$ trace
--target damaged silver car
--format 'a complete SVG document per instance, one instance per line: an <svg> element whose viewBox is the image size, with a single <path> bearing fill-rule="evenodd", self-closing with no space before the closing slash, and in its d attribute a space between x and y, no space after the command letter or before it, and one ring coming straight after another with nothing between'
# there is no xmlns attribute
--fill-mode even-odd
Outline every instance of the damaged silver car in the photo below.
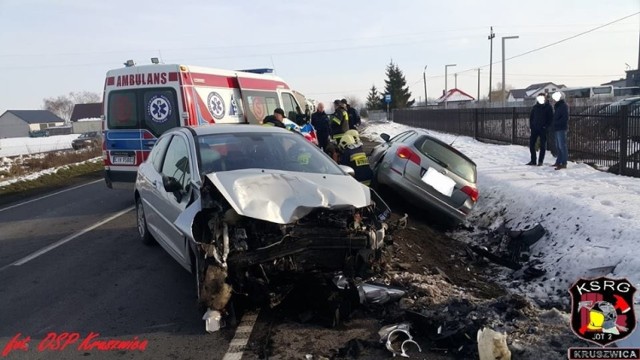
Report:
<svg viewBox="0 0 640 360"><path fill-rule="evenodd" d="M337 165L324 153L299 135L282 129L250 125L217 125L213 126L175 128L162 135L138 172L135 189L138 231L143 242L149 244L156 241L185 268L194 274L200 302L209 308L224 313L232 295L245 295L254 303L273 304L286 286L299 274L311 271L328 272L342 271L346 276L357 276L372 270L380 258L380 250L389 239L390 226L386 224L391 212L377 194L350 176L352 169Z"/></svg>

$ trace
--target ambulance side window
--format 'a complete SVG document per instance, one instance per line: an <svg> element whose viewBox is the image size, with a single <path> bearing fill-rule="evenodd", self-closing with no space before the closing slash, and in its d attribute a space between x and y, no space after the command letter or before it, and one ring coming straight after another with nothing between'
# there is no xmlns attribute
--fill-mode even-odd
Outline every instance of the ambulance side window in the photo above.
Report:
<svg viewBox="0 0 640 360"><path fill-rule="evenodd" d="M265 117L272 114L275 109L279 107L278 102L277 93L268 91L243 91L243 98L246 99L246 106L248 107L248 111L246 111L248 122L251 124L260 124Z"/></svg>
<svg viewBox="0 0 640 360"><path fill-rule="evenodd" d="M296 109L297 103L291 94L287 93L281 93L283 104L283 109L287 117L291 120L295 121L297 112Z"/></svg>
<svg viewBox="0 0 640 360"><path fill-rule="evenodd" d="M138 116L138 110L136 98L136 94L134 90L125 90L123 91L114 91L109 94L108 103L107 124L109 129L134 129L140 127Z"/></svg>

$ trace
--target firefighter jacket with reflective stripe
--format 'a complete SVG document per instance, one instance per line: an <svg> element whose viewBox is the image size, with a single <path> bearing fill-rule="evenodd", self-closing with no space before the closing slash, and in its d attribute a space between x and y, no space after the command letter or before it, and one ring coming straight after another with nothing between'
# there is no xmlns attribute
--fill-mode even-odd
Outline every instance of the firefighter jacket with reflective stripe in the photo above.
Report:
<svg viewBox="0 0 640 360"><path fill-rule="evenodd" d="M347 111L339 107L331 116L330 120L330 124L331 134L333 139L338 140L342 137L345 132L349 130L349 117Z"/></svg>
<svg viewBox="0 0 640 360"><path fill-rule="evenodd" d="M349 166L354 169L355 174L354 176L356 180L366 185L370 185L370 182L373 177L373 173L370 167L368 159L364 151L362 145L357 147L343 149L341 155L340 160L340 164L344 165Z"/></svg>

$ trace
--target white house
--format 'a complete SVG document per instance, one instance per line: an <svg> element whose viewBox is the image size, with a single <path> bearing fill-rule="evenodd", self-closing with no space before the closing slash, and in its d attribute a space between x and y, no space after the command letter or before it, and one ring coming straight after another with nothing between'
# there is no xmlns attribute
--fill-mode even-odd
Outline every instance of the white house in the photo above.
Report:
<svg viewBox="0 0 640 360"><path fill-rule="evenodd" d="M548 82L542 83L533 84L524 89L514 89L510 90L507 97L507 101L511 102L518 101L523 101L527 99L534 99L538 94L542 93L549 94L562 89L566 88L566 86L562 84L559 85L552 82Z"/></svg>
<svg viewBox="0 0 640 360"><path fill-rule="evenodd" d="M442 104L446 101L448 103L456 103L460 104L462 103L475 101L475 98L459 89L455 88L450 90L445 94L444 94L439 98L436 101L437 104Z"/></svg>
<svg viewBox="0 0 640 360"><path fill-rule="evenodd" d="M65 121L48 110L8 110L0 116L0 138L28 137L30 131L44 130L48 128L64 125Z"/></svg>

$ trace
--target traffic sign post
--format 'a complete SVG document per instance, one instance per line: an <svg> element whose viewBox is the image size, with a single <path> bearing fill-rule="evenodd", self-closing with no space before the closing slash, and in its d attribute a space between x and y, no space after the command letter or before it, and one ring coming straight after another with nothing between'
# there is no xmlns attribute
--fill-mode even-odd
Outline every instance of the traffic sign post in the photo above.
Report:
<svg viewBox="0 0 640 360"><path fill-rule="evenodd" d="M389 94L385 94L385 102L387 105L387 120L391 121L390 116L390 105L389 105L391 101L391 95Z"/></svg>

